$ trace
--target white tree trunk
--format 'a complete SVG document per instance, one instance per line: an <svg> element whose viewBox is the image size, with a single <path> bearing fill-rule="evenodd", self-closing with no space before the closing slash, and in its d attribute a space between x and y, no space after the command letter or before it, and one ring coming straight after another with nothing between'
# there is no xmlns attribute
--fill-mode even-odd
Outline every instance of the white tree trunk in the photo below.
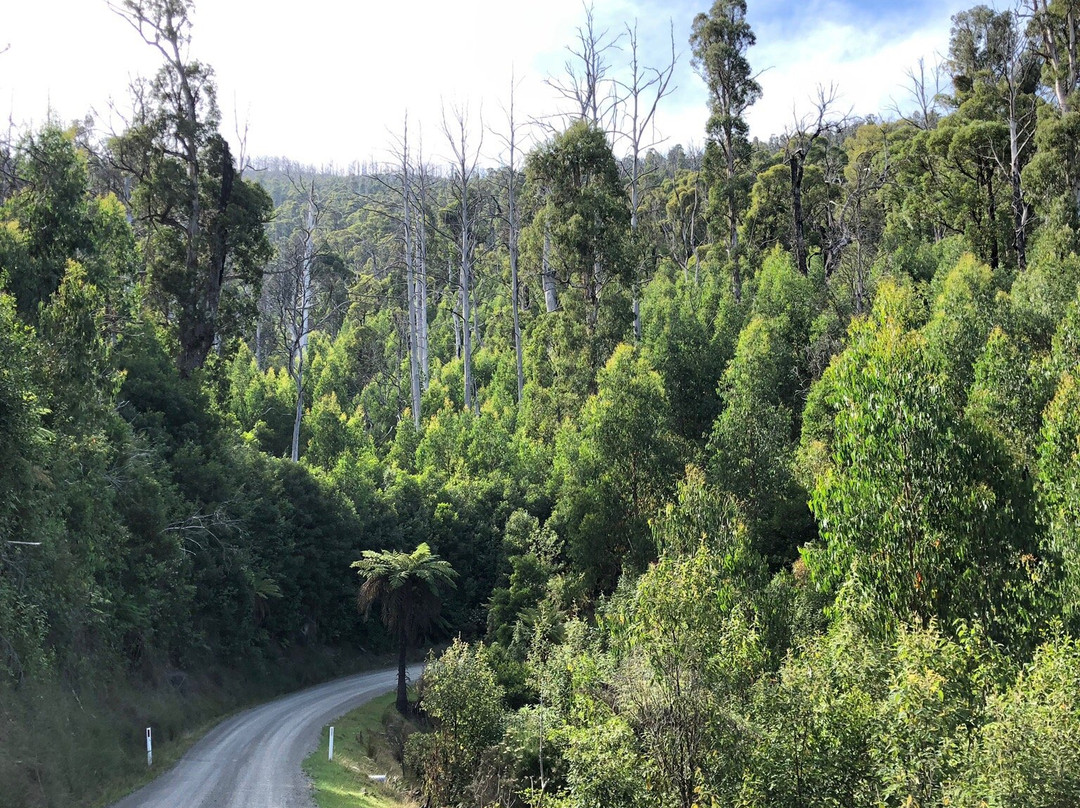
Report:
<svg viewBox="0 0 1080 808"><path fill-rule="evenodd" d="M428 388L430 378L428 305L427 240L426 213L427 209L427 172L424 164L421 143L417 163L418 167L417 176L418 204L415 212L416 222L416 234L418 263L417 268L417 306L419 349L419 365L421 386L424 391Z"/></svg>
<svg viewBox="0 0 1080 808"><path fill-rule="evenodd" d="M545 299L545 306L548 313L558 310L558 300L554 274L550 264L550 231L545 223L545 229L542 260L542 280Z"/></svg>
<svg viewBox="0 0 1080 808"><path fill-rule="evenodd" d="M312 267L314 259L314 233L316 218L313 180L309 193L309 203L305 231L305 241L301 267L299 310L300 319L298 332L295 336L296 348L295 380L296 384L296 407L291 447L291 460L298 463L300 436L304 407L303 383L306 350L310 328L311 282Z"/></svg>
<svg viewBox="0 0 1080 808"><path fill-rule="evenodd" d="M522 335L520 321L520 288L518 268L519 250L519 227L513 186L515 181L512 155L511 161L510 196L509 208L510 228L510 242L509 257L511 273L511 293L513 332L516 368L517 388L517 400L520 405L522 400L524 383Z"/></svg>
<svg viewBox="0 0 1080 808"><path fill-rule="evenodd" d="M418 214L418 229L419 263L417 269L417 306L419 349L419 358L421 382L423 389L427 389L430 374L429 351L429 334L427 310L428 292L427 271L426 230L424 220L423 207Z"/></svg>
<svg viewBox="0 0 1080 808"><path fill-rule="evenodd" d="M469 251L467 205L463 193L462 212L461 259L460 278L463 322L462 326L462 355L464 367L464 397L465 409L471 411L473 407L472 351L471 280L471 268L469 260ZM464 188L468 186L463 183Z"/></svg>
<svg viewBox="0 0 1080 808"><path fill-rule="evenodd" d="M402 219L404 231L404 250L406 266L406 286L411 399L414 427L419 430L421 422L421 399L419 330L419 322L417 286L415 275L415 262L410 201L412 190L409 176L408 125L406 120L402 144L402 198L403 208Z"/></svg>
<svg viewBox="0 0 1080 808"><path fill-rule="evenodd" d="M517 403L522 401L524 384L522 339L520 321L520 290L518 269L520 228L516 203L516 131L514 117L514 82L512 77L511 84L509 115L509 173L508 196L509 259L511 274L511 295L513 334L515 354L517 387Z"/></svg>
<svg viewBox="0 0 1080 808"><path fill-rule="evenodd" d="M454 153L456 179L460 196L460 258L459 279L461 287L462 319L461 337L462 355L464 370L464 399L465 409L472 411L476 409L472 362L473 337L472 284L472 246L470 229L469 190L479 152L479 147L473 152L468 142L467 121L467 112L458 109L455 121L455 131L451 131L444 114L443 131Z"/></svg>
<svg viewBox="0 0 1080 808"><path fill-rule="evenodd" d="M455 341L455 359L461 358L462 352L461 323L460 313L460 292L451 298L451 319ZM455 272L452 264L448 258L447 275L448 288L453 288L455 284L454 279ZM458 285L460 288L460 281Z"/></svg>

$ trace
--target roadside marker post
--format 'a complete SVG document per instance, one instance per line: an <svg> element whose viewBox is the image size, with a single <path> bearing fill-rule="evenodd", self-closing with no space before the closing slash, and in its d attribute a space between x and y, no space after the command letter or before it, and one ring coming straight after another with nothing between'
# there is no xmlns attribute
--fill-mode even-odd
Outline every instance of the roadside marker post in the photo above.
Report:
<svg viewBox="0 0 1080 808"><path fill-rule="evenodd" d="M334 727L330 726L329 731L329 735L328 758L331 762L333 760L334 738Z"/></svg>
<svg viewBox="0 0 1080 808"><path fill-rule="evenodd" d="M152 766L152 738L151 727L146 727L146 739L147 761L148 767Z"/></svg>

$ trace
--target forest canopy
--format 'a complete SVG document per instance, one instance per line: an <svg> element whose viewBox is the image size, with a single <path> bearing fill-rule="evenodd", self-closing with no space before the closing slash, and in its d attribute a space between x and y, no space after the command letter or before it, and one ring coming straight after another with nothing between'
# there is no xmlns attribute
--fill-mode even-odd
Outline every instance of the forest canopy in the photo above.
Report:
<svg viewBox="0 0 1080 808"><path fill-rule="evenodd" d="M394 163L323 172L280 158L250 158L222 132L213 68L186 57L193 30L191 0L122 0L134 45L156 49L159 72L138 81L128 128L110 136L55 120L0 141L0 732L14 726L0 772L17 805L67 804L78 789L71 765L35 745L33 696L42 686L104 705L117 682L151 687L237 660L254 672L323 647L394 648L391 636L358 612L354 560L427 548L457 572L427 639L454 643L430 661L422 692L427 729L409 738L403 760L429 804L527 806L1062 806L1080 803L1080 59L1078 0L1029 0L1008 11L979 5L954 15L935 90L912 72L912 110L853 118L827 86L788 131L751 139L745 116L761 94L745 0L718 0L693 18L686 50L709 98L703 148L649 145L649 113L665 102L675 54L645 67L633 37L610 40L589 7L558 87L569 105L536 144L521 136L530 111L514 108L481 139L462 108L435 122L447 161L432 161L412 121L395 130Z"/></svg>

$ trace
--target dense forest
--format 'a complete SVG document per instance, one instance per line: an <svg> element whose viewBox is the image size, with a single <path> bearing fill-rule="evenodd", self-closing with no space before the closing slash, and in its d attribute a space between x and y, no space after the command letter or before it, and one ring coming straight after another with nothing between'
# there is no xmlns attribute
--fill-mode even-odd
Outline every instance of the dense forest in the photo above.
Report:
<svg viewBox="0 0 1080 808"><path fill-rule="evenodd" d="M306 669L329 648L390 649L385 629L358 611L356 561L366 551L410 551L424 543L458 574L431 639L454 642L430 662L420 693L428 730L409 737L403 758L427 804L527 806L1075 806L1080 800L1080 1L1028 0L1009 11L977 6L954 16L942 63L911 70L910 102L880 116L853 118L824 87L795 124L766 141L750 138L745 114L760 97L745 0L719 0L693 20L687 50L710 98L704 149L649 146L650 120L667 95L673 62L646 66L633 27L617 38L587 8L564 75L549 79L567 105L531 140L537 111L513 107L481 137L465 110L447 110L439 134L450 164L425 158L412 121L397 129L396 163L326 173L279 158L246 158L221 134L212 68L189 58L191 0L125 0L115 9L162 59L159 73L136 84L129 127L112 136L55 121L0 143L0 781L16 807L93 802L116 759L138 756L141 729L126 693L184 704L207 673L254 677L291 660Z"/></svg>

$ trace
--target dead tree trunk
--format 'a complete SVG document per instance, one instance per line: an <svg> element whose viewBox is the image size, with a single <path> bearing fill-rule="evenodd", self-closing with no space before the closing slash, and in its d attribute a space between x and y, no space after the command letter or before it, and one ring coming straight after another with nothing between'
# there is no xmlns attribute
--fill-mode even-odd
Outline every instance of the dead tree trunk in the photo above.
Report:
<svg viewBox="0 0 1080 808"><path fill-rule="evenodd" d="M310 330L311 290L312 270L315 256L314 235L317 218L317 210L315 202L315 184L313 180L309 190L308 209L304 232L304 246L301 260L298 307L299 324L294 339L296 356L294 368L294 376L296 384L296 405L291 446L291 460L298 463L299 457L300 436L304 407L304 393L303 389L306 352Z"/></svg>
<svg viewBox="0 0 1080 808"><path fill-rule="evenodd" d="M473 279L471 222L470 218L469 195L479 155L479 144L474 150L470 145L468 137L468 116L466 110L458 109L455 116L453 131L443 114L443 131L451 147L455 159L454 172L460 207L460 238L459 242L460 258L459 280L461 287L462 315L462 356L464 368L464 401L466 410L472 411L476 408L472 361L473 335L473 316L471 303Z"/></svg>

